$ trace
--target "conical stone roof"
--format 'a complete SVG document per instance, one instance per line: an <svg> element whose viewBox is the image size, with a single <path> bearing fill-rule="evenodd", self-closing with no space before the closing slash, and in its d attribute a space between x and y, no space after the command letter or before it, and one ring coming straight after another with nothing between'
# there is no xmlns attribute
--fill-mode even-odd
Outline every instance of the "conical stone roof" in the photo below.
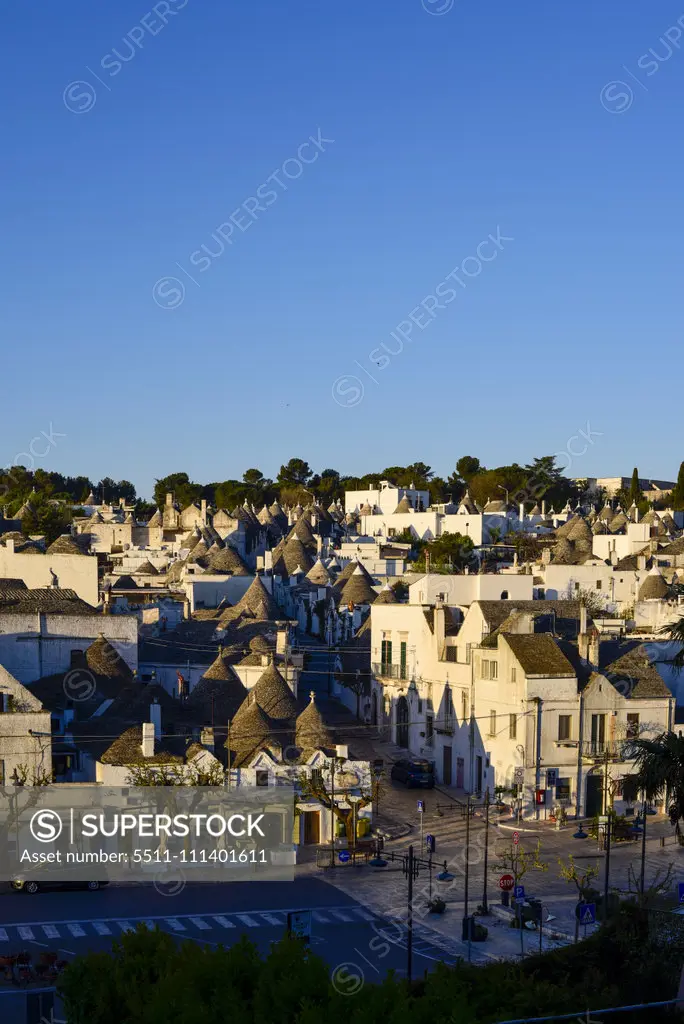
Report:
<svg viewBox="0 0 684 1024"><path fill-rule="evenodd" d="M309 704L297 718L295 735L296 745L304 751L329 748L335 745L332 737L315 702L315 693L311 691Z"/></svg>
<svg viewBox="0 0 684 1024"><path fill-rule="evenodd" d="M274 664L270 664L257 682L253 691L255 698L265 713L272 719L280 720L285 719L291 720L295 718L297 709L295 698L289 686Z"/></svg>

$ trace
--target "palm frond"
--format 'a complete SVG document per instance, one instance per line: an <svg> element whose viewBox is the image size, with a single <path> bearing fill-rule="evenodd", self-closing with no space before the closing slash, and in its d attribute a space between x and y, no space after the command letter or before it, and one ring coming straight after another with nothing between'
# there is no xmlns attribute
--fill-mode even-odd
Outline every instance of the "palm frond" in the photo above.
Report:
<svg viewBox="0 0 684 1024"><path fill-rule="evenodd" d="M684 617L681 617L678 621L662 627L658 632L672 641L682 644L681 648L672 659L668 659L665 663L674 666L678 671L684 668Z"/></svg>

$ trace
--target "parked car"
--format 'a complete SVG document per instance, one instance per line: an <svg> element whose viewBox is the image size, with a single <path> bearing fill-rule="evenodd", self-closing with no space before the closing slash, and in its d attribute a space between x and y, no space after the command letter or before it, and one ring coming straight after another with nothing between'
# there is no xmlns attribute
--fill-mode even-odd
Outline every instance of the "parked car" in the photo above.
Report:
<svg viewBox="0 0 684 1024"><path fill-rule="evenodd" d="M97 891L109 883L105 881L61 881L53 880L48 877L39 878L13 879L10 884L13 891L24 892L30 895L45 891L62 890L80 890Z"/></svg>
<svg viewBox="0 0 684 1024"><path fill-rule="evenodd" d="M391 769L391 778L404 783L408 787L415 787L433 788L435 783L433 767L430 761L414 759L412 760L399 760L394 763Z"/></svg>

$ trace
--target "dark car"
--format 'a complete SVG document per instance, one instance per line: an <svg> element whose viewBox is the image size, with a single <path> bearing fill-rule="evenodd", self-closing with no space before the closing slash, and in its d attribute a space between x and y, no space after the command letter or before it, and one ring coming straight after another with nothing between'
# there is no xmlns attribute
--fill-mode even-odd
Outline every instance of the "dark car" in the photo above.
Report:
<svg viewBox="0 0 684 1024"><path fill-rule="evenodd" d="M96 891L108 884L108 882L92 880L88 881L61 881L53 880L48 877L42 877L38 879L32 878L11 880L11 888L15 891L20 891L32 895L40 892L52 890L81 890Z"/></svg>
<svg viewBox="0 0 684 1024"><path fill-rule="evenodd" d="M404 783L408 787L414 786L428 788L434 787L434 773L432 764L427 760L399 760L394 763L391 770L391 778Z"/></svg>

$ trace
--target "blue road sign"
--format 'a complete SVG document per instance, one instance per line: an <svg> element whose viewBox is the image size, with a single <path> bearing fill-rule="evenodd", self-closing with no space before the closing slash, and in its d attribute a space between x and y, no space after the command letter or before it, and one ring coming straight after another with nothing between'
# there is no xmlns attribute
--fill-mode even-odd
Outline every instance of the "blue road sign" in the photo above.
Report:
<svg viewBox="0 0 684 1024"><path fill-rule="evenodd" d="M417 809L418 813L423 813L425 809L425 805L423 800L418 800L417 803Z"/></svg>
<svg viewBox="0 0 684 1024"><path fill-rule="evenodd" d="M684 883L680 882L678 885L678 899L680 904L684 904Z"/></svg>
<svg viewBox="0 0 684 1024"><path fill-rule="evenodd" d="M581 907L580 914L580 924L585 925L594 924L596 921L596 903L586 903Z"/></svg>
<svg viewBox="0 0 684 1024"><path fill-rule="evenodd" d="M425 838L426 846L427 850L434 853L436 844L434 835L428 834Z"/></svg>
<svg viewBox="0 0 684 1024"><path fill-rule="evenodd" d="M525 897L525 891L524 886L520 885L514 886L514 898L517 900L523 900Z"/></svg>
<svg viewBox="0 0 684 1024"><path fill-rule="evenodd" d="M310 941L311 935L311 911L297 911L293 912L288 912L287 919L287 926L289 934L302 939L306 942Z"/></svg>
<svg viewBox="0 0 684 1024"><path fill-rule="evenodd" d="M338 858L341 863L347 863L351 858L351 854L346 850L341 850L338 855Z"/></svg>

